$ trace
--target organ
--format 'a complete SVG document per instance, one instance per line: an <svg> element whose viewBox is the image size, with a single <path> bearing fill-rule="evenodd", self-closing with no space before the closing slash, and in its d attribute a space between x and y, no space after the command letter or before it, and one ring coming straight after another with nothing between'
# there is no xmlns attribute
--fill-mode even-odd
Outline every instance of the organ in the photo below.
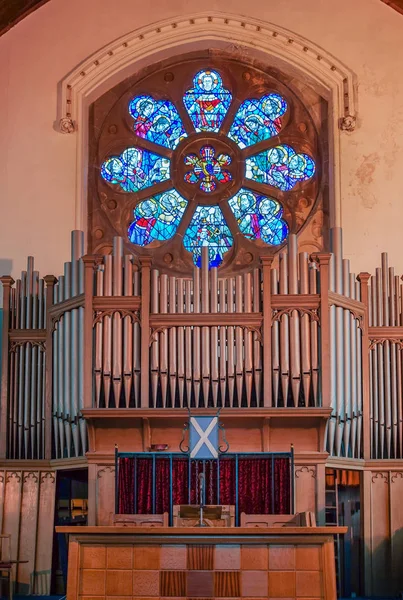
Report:
<svg viewBox="0 0 403 600"><path fill-rule="evenodd" d="M72 254L61 275L40 277L31 256L19 280L2 276L4 303L1 422L1 452L6 488L11 484L8 467L50 472L65 462L89 470L89 523L103 525L114 521L114 443L125 451L142 452L154 444L167 444L175 452L188 407L200 413L220 408L233 451L288 451L291 442L295 447L296 508L315 512L318 524L326 524L325 468L359 469L364 517L368 501L383 507L386 498L391 508L380 514L377 535L386 537L387 528L399 528L398 491L402 484L402 376L403 308L402 283L384 253L375 275L350 273L349 261L343 258L339 228L331 231L331 253L299 253L296 235L290 234L286 248L275 258L263 257L259 267L221 277L219 268L208 269L204 248L201 268L195 267L191 277L178 277L153 268L152 259L125 254L122 238L116 237L110 255L84 255L84 235L78 231L72 232ZM365 555L365 566L384 564L382 556L375 558ZM363 540L374 535L363 520ZM9 528L10 516L6 505L2 525ZM22 503L27 483L24 478L18 497ZM400 546L394 541L394 557Z"/></svg>

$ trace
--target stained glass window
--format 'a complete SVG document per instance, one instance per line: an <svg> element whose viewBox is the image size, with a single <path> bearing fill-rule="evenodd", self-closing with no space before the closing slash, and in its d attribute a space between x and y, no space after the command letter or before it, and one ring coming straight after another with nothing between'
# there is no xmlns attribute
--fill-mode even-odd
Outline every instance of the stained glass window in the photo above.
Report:
<svg viewBox="0 0 403 600"><path fill-rule="evenodd" d="M208 246L209 263L210 267L218 267L221 263L223 259L223 255L231 248L233 242L233 238L219 206L198 206L195 211L191 222L186 231L183 242L186 249L193 254L193 261L200 268L201 264L202 246Z"/></svg>
<svg viewBox="0 0 403 600"><path fill-rule="evenodd" d="M231 164L231 159L229 155L225 154L220 154L215 158L215 149L211 146L203 146L200 151L198 156L195 154L190 154L185 157L185 164L193 168L186 173L184 178L186 182L193 184L199 182L199 186L201 190L207 193L214 191L217 186L217 182L227 182L231 180L232 176L230 172L222 167Z"/></svg>
<svg viewBox="0 0 403 600"><path fill-rule="evenodd" d="M180 221L187 205L187 201L179 195L177 191L173 189L166 192L154 196L140 202L136 207L134 211L134 220L130 225L128 233L129 239L132 243L144 246L155 240L168 240L175 234Z"/></svg>
<svg viewBox="0 0 403 600"><path fill-rule="evenodd" d="M230 207L236 219L240 230L245 237L252 239L261 239L266 243L272 245L279 245L283 243L288 234L288 228L286 223L282 218L283 210L279 202L246 189L241 189L238 194L229 200Z"/></svg>
<svg viewBox="0 0 403 600"><path fill-rule="evenodd" d="M246 177L261 183L265 183L278 188L283 191L291 190L298 182L310 179L315 174L315 164L312 158L306 154L297 154L291 146L285 145L280 145L246 159Z"/></svg>
<svg viewBox="0 0 403 600"><path fill-rule="evenodd" d="M168 159L137 147L133 147L125 149L120 156L108 158L102 165L101 170L102 177L111 184L117 184L126 192L136 192L142 189L164 181L170 178L170 163Z"/></svg>
<svg viewBox="0 0 403 600"><path fill-rule="evenodd" d="M278 135L282 127L281 116L287 111L287 103L284 98L277 94L264 95L260 100L254 99L248 99L242 103L235 116L234 121L229 132L228 137L236 142L241 149Z"/></svg>
<svg viewBox="0 0 403 600"><path fill-rule="evenodd" d="M135 121L134 128L134 132L139 136L157 144L165 146L169 148L174 149L181 140L186 137L186 133L179 115L174 105L168 100L157 101L148 95L141 95L133 98L129 104L129 112Z"/></svg>
<svg viewBox="0 0 403 600"><path fill-rule="evenodd" d="M222 79L218 72L211 70L203 70L196 74L193 80L193 88L189 89L184 95L183 102L197 132L207 131L218 132L225 116L231 103L232 97L231 93L223 87Z"/></svg>
<svg viewBox="0 0 403 600"><path fill-rule="evenodd" d="M125 108L132 120L135 145L130 144L120 155L109 155L101 166L101 180L110 185L106 197L112 193L119 192L111 206L123 201L122 189L130 198L132 218L124 224L129 241L139 247L167 247L166 264L174 263L177 270L192 263L200 268L203 246L208 248L209 267L219 267L230 248L238 258L237 267L245 260L258 260L251 254L255 240L256 257L284 243L289 233L289 227L284 217L284 205L287 201L287 195L297 184L304 185L311 180L315 185L308 189L319 189L315 176L316 166L314 157L297 149L314 146L305 143L300 117L290 136L289 131L290 122L289 103L283 95L265 87L260 97L249 97L248 74L242 71L243 91L224 88L222 75L218 70L207 68L191 72L184 85L169 88L171 96L161 99L161 78L158 85L158 98L149 93L134 94ZM230 71L224 79L233 86L235 79ZM184 260L179 248L181 243L189 254ZM173 73L167 73L164 82L174 81ZM150 188L157 184L157 194ZM292 194L287 214L292 208ZM244 254L238 253L244 243Z"/></svg>

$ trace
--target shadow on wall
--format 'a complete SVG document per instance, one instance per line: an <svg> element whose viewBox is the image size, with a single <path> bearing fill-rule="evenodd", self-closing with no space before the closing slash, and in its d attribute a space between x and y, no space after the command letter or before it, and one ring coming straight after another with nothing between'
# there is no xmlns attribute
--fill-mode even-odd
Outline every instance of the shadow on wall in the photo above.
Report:
<svg viewBox="0 0 403 600"><path fill-rule="evenodd" d="M403 598L403 569L401 568L403 551L403 527L394 533L392 539L383 539L377 546L375 538L373 541L373 549L371 570L372 576L372 597L383 598Z"/></svg>

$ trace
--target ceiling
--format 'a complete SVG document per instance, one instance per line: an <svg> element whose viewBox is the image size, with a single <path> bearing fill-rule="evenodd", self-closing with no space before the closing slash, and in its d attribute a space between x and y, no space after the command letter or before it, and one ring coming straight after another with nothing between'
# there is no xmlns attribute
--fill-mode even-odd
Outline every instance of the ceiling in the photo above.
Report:
<svg viewBox="0 0 403 600"><path fill-rule="evenodd" d="M0 35L3 34L32 12L50 0L0 0ZM395 10L402 14L403 14L403 0L380 0Z"/></svg>

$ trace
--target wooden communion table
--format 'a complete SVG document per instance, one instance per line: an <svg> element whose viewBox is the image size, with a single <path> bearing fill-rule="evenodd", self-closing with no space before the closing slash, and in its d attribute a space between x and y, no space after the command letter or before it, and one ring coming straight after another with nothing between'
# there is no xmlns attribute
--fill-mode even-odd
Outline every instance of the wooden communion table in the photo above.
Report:
<svg viewBox="0 0 403 600"><path fill-rule="evenodd" d="M201 599L220 598L271 598L336 600L336 589L334 551L334 535L346 533L345 527L211 528L133 527L101 526L97 527L56 527L57 532L69 534L69 554L67 600L107 600L173 598Z"/></svg>

